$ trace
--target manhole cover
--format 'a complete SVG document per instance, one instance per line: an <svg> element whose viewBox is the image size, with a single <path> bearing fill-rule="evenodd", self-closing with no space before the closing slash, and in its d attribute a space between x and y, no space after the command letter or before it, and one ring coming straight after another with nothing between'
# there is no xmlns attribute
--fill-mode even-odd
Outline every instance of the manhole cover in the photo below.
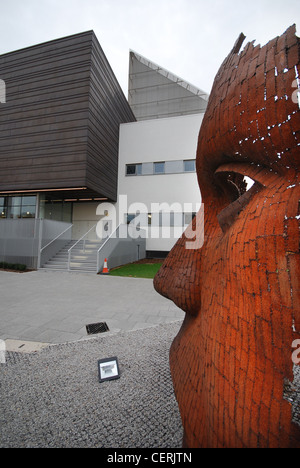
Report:
<svg viewBox="0 0 300 468"><path fill-rule="evenodd" d="M102 322L98 323L86 325L87 334L89 335L94 334L103 333L109 331L109 329L106 322Z"/></svg>

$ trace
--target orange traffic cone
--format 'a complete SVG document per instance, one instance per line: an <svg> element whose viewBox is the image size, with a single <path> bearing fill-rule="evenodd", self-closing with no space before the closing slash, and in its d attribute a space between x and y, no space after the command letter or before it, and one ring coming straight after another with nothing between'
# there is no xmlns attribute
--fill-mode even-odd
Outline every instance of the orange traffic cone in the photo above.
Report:
<svg viewBox="0 0 300 468"><path fill-rule="evenodd" d="M102 269L102 274L109 274L109 270L107 266L107 259L105 259L104 264L103 271Z"/></svg>

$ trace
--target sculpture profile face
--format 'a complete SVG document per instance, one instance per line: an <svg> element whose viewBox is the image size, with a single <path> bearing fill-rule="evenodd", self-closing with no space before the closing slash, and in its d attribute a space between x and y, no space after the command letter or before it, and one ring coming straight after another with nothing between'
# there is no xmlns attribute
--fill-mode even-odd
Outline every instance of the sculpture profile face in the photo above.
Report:
<svg viewBox="0 0 300 468"><path fill-rule="evenodd" d="M293 404L284 398L284 388L289 384L300 385L296 381L296 366L292 359L293 343L300 338L299 249L299 209L300 115L296 94L298 79L300 45L293 26L263 47L249 43L241 53L242 34L232 51L223 63L216 77L200 132L197 153L197 173L205 214L205 239L202 249L187 250L185 234L175 245L154 280L156 291L173 301L186 312L184 323L171 348L170 363L175 392L184 426L184 446L189 447L300 447L299 421L295 420ZM245 175L254 181L252 188L246 192Z"/></svg>

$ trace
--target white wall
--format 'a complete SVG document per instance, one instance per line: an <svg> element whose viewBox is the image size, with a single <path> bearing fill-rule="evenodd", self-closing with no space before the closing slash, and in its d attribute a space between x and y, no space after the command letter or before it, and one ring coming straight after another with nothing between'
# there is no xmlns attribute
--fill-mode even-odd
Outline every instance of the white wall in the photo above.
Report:
<svg viewBox="0 0 300 468"><path fill-rule="evenodd" d="M183 208L185 203L193 203L195 207L197 203L201 203L201 196L198 186L196 173L184 173L134 176L126 176L126 164L133 164L166 161L178 161L196 158L196 152L199 132L203 117L203 114L192 115L136 122L120 125L118 197L126 195L127 199L128 213L130 205L137 202L144 203L151 213L151 203L180 203ZM148 238L146 245L147 250L170 250L176 241L176 239L154 239ZM119 213L119 201L117 209ZM119 222L123 222L122 218Z"/></svg>

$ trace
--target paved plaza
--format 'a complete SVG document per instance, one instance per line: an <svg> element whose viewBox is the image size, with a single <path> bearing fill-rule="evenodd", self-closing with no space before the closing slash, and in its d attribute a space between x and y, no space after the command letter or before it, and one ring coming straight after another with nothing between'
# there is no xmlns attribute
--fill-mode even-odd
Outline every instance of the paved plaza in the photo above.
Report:
<svg viewBox="0 0 300 468"><path fill-rule="evenodd" d="M1 292L0 339L6 340L5 362L0 362L0 448L180 448L182 443L182 426L169 368L169 352L172 341L179 331L184 313L154 291L152 280L42 271L20 274L0 271ZM100 383L98 373L98 359L118 357L120 369L120 379ZM87 337L86 325L105 320L111 331Z"/></svg>
<svg viewBox="0 0 300 468"><path fill-rule="evenodd" d="M183 319L184 313L170 301L160 296L154 289L152 280L144 279L104 276L91 274L48 271L36 271L25 273L16 273L0 271L1 300L0 305L0 339L7 341L7 349L14 348L14 340L26 342L18 345L24 347L29 342L34 342L37 349L40 344L54 344L77 341L88 338L86 325L102 322L106 322L110 333L142 329Z"/></svg>

